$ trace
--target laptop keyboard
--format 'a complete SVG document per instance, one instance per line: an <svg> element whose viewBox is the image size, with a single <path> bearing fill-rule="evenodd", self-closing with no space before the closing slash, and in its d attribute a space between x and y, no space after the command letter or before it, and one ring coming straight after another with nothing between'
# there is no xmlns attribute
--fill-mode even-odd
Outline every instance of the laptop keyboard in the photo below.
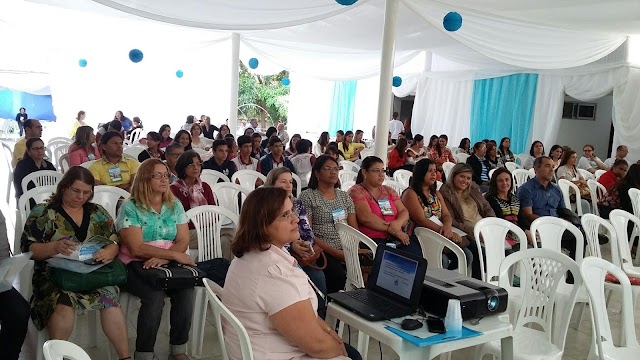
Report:
<svg viewBox="0 0 640 360"><path fill-rule="evenodd" d="M390 319L407 315L408 308L402 307L395 303L391 302L386 299L371 292L364 290L359 290L349 291L347 294L353 298L369 306L378 310L386 315Z"/></svg>

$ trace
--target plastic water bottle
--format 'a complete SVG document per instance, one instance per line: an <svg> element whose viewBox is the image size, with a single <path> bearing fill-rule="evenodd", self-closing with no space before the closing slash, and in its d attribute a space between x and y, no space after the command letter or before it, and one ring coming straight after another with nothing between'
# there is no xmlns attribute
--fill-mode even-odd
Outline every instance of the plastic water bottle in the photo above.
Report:
<svg viewBox="0 0 640 360"><path fill-rule="evenodd" d="M449 299L448 304L447 311L444 323L447 332L447 336L462 336L462 322L461 309L459 300L455 299Z"/></svg>

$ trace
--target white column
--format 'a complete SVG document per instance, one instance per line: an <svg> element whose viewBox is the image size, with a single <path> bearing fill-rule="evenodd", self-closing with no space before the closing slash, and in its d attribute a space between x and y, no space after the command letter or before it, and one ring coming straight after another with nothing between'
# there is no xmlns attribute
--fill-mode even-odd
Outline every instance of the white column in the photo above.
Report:
<svg viewBox="0 0 640 360"><path fill-rule="evenodd" d="M239 76L240 46L240 35L237 33L233 33L231 39L232 43L230 73L230 79L229 118L228 125L232 134L235 136L237 128L237 116L238 98Z"/></svg>
<svg viewBox="0 0 640 360"><path fill-rule="evenodd" d="M398 0L386 0L381 58L380 77L380 84L378 102L378 109L376 129L375 133L376 137L374 153L386 163L387 159L387 144L389 121L391 117L392 91L391 92L395 51L395 36L397 24Z"/></svg>

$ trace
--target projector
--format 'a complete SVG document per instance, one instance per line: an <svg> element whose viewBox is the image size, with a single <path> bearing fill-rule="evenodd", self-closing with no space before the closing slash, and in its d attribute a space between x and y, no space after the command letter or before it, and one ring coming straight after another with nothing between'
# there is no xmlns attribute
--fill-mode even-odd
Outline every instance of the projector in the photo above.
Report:
<svg viewBox="0 0 640 360"><path fill-rule="evenodd" d="M508 294L506 290L497 286L462 275L456 272L444 269L433 269L427 270L420 299L420 304L427 313L443 318L445 317L449 299L456 299L460 301L463 320L473 319L503 312L507 309L508 298Z"/></svg>

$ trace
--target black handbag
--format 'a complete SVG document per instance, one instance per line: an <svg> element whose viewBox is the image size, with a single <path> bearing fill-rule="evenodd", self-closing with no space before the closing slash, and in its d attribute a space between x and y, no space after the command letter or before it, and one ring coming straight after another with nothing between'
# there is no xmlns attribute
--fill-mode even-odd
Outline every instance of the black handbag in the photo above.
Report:
<svg viewBox="0 0 640 360"><path fill-rule="evenodd" d="M129 270L135 273L141 278L151 285L151 287L157 290L168 290L192 288L196 286L203 286L203 280L206 276L205 272L199 269L195 266L186 265L175 262L171 262L165 265L160 266L147 269L143 268L144 262L133 261L129 265Z"/></svg>

